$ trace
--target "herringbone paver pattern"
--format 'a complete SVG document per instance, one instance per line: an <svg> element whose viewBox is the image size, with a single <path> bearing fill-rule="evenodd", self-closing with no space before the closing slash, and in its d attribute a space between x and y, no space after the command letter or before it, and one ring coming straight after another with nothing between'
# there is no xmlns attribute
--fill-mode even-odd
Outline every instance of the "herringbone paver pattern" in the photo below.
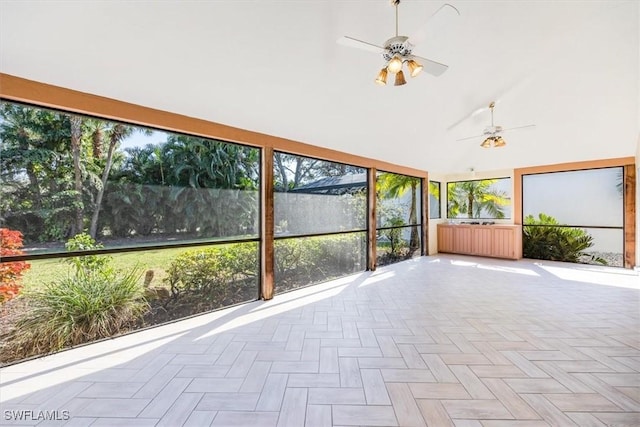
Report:
<svg viewBox="0 0 640 427"><path fill-rule="evenodd" d="M466 257L446 256L421 258L281 295L268 302L255 302L1 369L2 425L137 426L417 426L498 427L640 425L640 280L634 272L563 264L501 261ZM55 421L32 420L42 411L67 411L71 419ZM25 411L32 411L32 418L20 421L10 418Z"/></svg>

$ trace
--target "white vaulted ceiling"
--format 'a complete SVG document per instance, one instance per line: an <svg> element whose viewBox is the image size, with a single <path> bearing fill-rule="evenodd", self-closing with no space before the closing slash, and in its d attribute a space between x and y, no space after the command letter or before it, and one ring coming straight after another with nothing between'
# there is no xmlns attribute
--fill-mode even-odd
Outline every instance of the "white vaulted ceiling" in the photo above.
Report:
<svg viewBox="0 0 640 427"><path fill-rule="evenodd" d="M394 12L388 0L353 0L81 1L4 1L0 1L0 72L21 77L400 164L440 173L496 169L636 155L639 128L640 16L639 1L452 1L462 16L429 29L428 38L413 52L449 65L449 71L437 78L424 73L401 87L375 85L373 81L384 62L378 55L335 44L343 34L382 45L394 32ZM479 147L481 139L458 142L459 138L480 134L490 120L488 112L460 121L471 112L497 98L502 99L495 111L496 124L509 127L535 123L537 127L505 134L506 148L485 150ZM409 36L444 2L403 0L400 6L400 33Z"/></svg>

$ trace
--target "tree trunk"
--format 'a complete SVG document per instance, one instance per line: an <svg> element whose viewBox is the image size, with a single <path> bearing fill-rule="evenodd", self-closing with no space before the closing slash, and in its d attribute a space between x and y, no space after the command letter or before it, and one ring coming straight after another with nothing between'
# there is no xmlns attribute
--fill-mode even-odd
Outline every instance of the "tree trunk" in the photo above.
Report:
<svg viewBox="0 0 640 427"><path fill-rule="evenodd" d="M82 118L77 116L70 116L71 138L71 145L73 161L74 175L74 186L76 203L75 204L75 209L74 222L72 225L72 235L81 234L84 228L83 213L83 202L82 197L83 193L82 180L82 174L80 162L81 152Z"/></svg>
<svg viewBox="0 0 640 427"><path fill-rule="evenodd" d="M472 193L469 193L468 196L468 218L473 218L473 210L474 198Z"/></svg>
<svg viewBox="0 0 640 427"><path fill-rule="evenodd" d="M303 158L298 156L297 158L296 156L296 165L294 175L294 181L293 188L297 188L299 186L303 173L303 162L304 162Z"/></svg>
<svg viewBox="0 0 640 427"><path fill-rule="evenodd" d="M413 226L411 227L410 244L410 249L411 253L418 249L420 245L419 233L418 232L418 227L413 224L417 224L417 201L416 192L417 184L415 180L412 180L411 185L411 203L409 215L409 223Z"/></svg>
<svg viewBox="0 0 640 427"><path fill-rule="evenodd" d="M120 132L114 131L112 136L110 137L109 144L105 166L102 175L101 182L102 184L98 191L95 202L95 206L91 221L89 234L92 238L96 239L97 228L101 206L109 175L113 162L113 156L116 147L120 139ZM115 125L117 127L123 125Z"/></svg>
<svg viewBox="0 0 640 427"><path fill-rule="evenodd" d="M286 170L283 163L282 158L280 153L275 153L274 156L276 166L278 169L280 173L282 180L283 192L287 192L289 188L288 187L288 179L286 174Z"/></svg>
<svg viewBox="0 0 640 427"><path fill-rule="evenodd" d="M96 160L102 157L102 130L99 124L98 126L95 130L92 135L92 146L93 156Z"/></svg>
<svg viewBox="0 0 640 427"><path fill-rule="evenodd" d="M33 165L26 165L26 171L29 181L30 187L30 191L33 195L33 210L36 211L42 209L42 199L39 179Z"/></svg>

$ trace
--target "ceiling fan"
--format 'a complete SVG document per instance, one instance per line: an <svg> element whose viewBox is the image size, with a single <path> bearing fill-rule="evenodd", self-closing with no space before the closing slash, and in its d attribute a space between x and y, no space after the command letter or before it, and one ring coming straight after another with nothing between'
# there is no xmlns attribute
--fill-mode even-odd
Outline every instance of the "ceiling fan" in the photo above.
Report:
<svg viewBox="0 0 640 427"><path fill-rule="evenodd" d="M415 77L423 70L431 75L439 76L448 69L447 65L425 58L417 56L412 54L413 47L425 38L428 21L410 37L398 35L398 6L401 0L391 0L391 4L395 7L395 21L396 27L395 36L389 39L381 46L346 36L338 39L338 43L349 47L353 47L381 54L386 64L379 73L375 81L378 85L386 85L388 73L395 73L395 86L407 84L401 67L406 63L411 77ZM443 4L431 17L443 12L448 12L459 16L459 11L453 6L449 4Z"/></svg>
<svg viewBox="0 0 640 427"><path fill-rule="evenodd" d="M480 145L483 148L489 148L493 146L497 148L505 146L507 142L502 138L502 133L513 130L534 127L536 124L532 124L504 129L503 127L494 125L494 109L496 102L492 101L488 107L491 113L491 125L484 129L483 134L456 140L460 141L472 139L484 136L485 138Z"/></svg>

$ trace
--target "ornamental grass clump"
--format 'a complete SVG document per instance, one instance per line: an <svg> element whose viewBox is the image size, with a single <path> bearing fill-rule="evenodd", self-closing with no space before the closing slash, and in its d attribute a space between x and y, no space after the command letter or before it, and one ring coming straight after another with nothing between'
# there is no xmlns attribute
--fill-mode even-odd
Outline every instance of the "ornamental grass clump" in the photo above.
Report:
<svg viewBox="0 0 640 427"><path fill-rule="evenodd" d="M80 256L72 263L74 267L68 276L24 292L23 296L28 304L25 313L19 320L4 350L19 358L50 353L68 347L116 335L127 331L132 328L149 308L143 296L144 289L140 282L141 273L137 268L126 272L118 272L107 262L96 262L95 256L82 261Z"/></svg>

